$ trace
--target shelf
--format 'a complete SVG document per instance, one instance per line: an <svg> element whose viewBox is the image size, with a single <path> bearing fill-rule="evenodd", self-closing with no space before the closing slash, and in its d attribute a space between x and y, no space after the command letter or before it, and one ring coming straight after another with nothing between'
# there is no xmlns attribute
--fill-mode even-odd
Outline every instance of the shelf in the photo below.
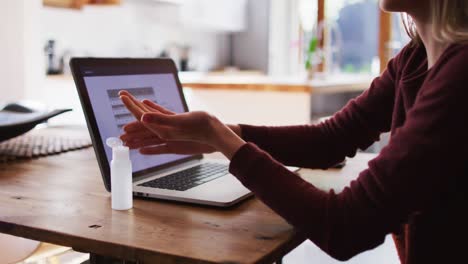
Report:
<svg viewBox="0 0 468 264"><path fill-rule="evenodd" d="M53 7L64 8L77 9L81 9L86 5L117 5L121 4L121 0L43 0L43 4L44 6Z"/></svg>
<svg viewBox="0 0 468 264"><path fill-rule="evenodd" d="M184 3L186 1L184 0L152 0L153 2L164 3L169 4L180 5Z"/></svg>

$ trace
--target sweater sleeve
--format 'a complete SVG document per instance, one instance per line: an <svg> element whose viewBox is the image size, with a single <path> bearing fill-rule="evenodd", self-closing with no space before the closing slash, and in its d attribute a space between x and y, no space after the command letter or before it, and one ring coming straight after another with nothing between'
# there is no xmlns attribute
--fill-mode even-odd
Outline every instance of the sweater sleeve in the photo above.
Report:
<svg viewBox="0 0 468 264"><path fill-rule="evenodd" d="M346 156L354 156L358 148L365 149L378 139L381 133L390 131L395 93L396 65L400 55L389 62L387 70L379 77L374 79L370 87L361 95L350 102L330 119L318 125L309 125L274 127L241 125L242 136L245 141L251 142L272 155L276 159L286 165L311 168L328 168L344 160Z"/></svg>
<svg viewBox="0 0 468 264"><path fill-rule="evenodd" d="M424 84L414 105L408 113L406 123L395 132L388 146L384 148L378 157L369 163L369 168L360 173L359 177L340 193L322 191L291 173L270 155L251 143L246 144L238 150L231 161L230 170L245 186L251 190L267 205L306 235L312 241L330 255L340 260L346 260L359 253L375 247L383 242L386 234L390 233L407 220L412 213L429 208L452 191L467 173L466 161L468 145L465 138L468 133L468 126L466 122L467 110L468 90L464 87L468 80L464 72L467 66L463 61L467 56L462 56L450 66L440 70L439 77Z"/></svg>

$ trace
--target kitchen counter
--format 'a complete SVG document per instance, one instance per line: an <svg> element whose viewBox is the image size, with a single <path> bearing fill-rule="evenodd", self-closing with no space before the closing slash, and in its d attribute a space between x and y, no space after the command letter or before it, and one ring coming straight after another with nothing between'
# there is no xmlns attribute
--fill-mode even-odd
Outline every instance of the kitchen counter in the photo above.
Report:
<svg viewBox="0 0 468 264"><path fill-rule="evenodd" d="M183 91L188 105L191 111L207 111L221 118L223 122L230 123L240 123L270 125L291 125L307 123L309 121L310 103L310 94L302 92L285 92L270 90L218 89L196 89L189 87L184 87ZM29 98L42 103L50 109L67 108L72 108L74 111L59 116L51 120L50 123L55 124L85 124L85 120L75 85L71 76L58 76L52 76L47 78L42 89L38 89L37 93L29 95ZM278 105L284 106L282 110L278 111ZM244 113L256 113L251 115L240 114L239 112Z"/></svg>
<svg viewBox="0 0 468 264"><path fill-rule="evenodd" d="M330 75L325 77L321 77L311 80L295 76L269 76L257 73L248 72L248 73L239 72L227 73L210 73L188 72L179 73L180 80L184 87L211 89L229 89L264 90L300 92L315 93L330 93L351 92L362 91L368 88L375 76L360 74L344 74Z"/></svg>
<svg viewBox="0 0 468 264"><path fill-rule="evenodd" d="M243 101L243 111L260 112L266 116L277 110L278 105L284 105L288 111L278 112L268 125L299 124L318 117L330 115L343 107L349 99L359 94L370 86L373 77L368 75L356 75L342 74L324 79L315 79L310 81L296 77L290 77L268 76L253 72L217 73L184 72L179 74L189 106L191 110L204 110L223 117L225 122L232 123L239 122L257 124L259 120L253 119L239 120L237 104ZM44 90L40 93L30 96L35 100L43 102L50 107L57 108L74 108L73 112L55 119L61 122L84 123L84 118L73 81L71 75L58 75L47 77ZM225 105L232 105L235 110L227 112L221 109L225 109ZM262 98L262 107L258 107L259 98ZM285 122L277 122L281 119Z"/></svg>
<svg viewBox="0 0 468 264"><path fill-rule="evenodd" d="M179 73L180 80L183 86L195 89L214 89L270 91L303 92L317 94L341 93L348 92L359 92L368 88L375 76L363 74L338 74L321 77L311 80L296 76L270 76L255 72L247 72L241 71L239 72L206 73L202 72L183 72ZM72 76L67 75L48 76L49 79L62 80L71 80Z"/></svg>

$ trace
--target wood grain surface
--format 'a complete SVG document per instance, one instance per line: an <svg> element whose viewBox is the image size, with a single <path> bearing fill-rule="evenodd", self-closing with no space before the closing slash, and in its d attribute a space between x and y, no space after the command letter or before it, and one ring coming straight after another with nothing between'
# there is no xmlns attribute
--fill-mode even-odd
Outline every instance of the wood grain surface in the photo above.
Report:
<svg viewBox="0 0 468 264"><path fill-rule="evenodd" d="M271 263L300 244L305 239L280 217L255 198L250 199L232 208L222 209L154 200L135 199L133 210L121 212L111 210L110 194L105 191L94 153L91 148L33 160L0 164L0 232L8 234L71 247L77 250L147 263ZM86 135L87 131L82 128L56 128L34 132L55 135Z"/></svg>

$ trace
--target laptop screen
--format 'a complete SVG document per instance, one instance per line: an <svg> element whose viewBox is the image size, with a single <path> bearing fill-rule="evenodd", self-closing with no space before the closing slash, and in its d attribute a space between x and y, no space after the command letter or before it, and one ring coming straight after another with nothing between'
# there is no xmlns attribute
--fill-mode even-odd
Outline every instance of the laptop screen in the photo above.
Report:
<svg viewBox="0 0 468 264"><path fill-rule="evenodd" d="M105 140L110 137L119 137L123 132L123 126L131 122L136 120L133 116L124 106L119 97L118 92L122 90L126 90L140 100L148 99L157 103L174 112L179 113L185 112L183 97L178 87L177 81L173 73L152 73L147 70L139 70L133 66L132 69L116 68L96 68L89 67L80 69L82 74L91 105L96 121L102 143L106 147ZM130 158L132 162L132 168L134 173L190 157L186 155L158 155L150 156L141 154L136 150L130 150ZM112 149L105 147L105 151L108 162L112 161Z"/></svg>

